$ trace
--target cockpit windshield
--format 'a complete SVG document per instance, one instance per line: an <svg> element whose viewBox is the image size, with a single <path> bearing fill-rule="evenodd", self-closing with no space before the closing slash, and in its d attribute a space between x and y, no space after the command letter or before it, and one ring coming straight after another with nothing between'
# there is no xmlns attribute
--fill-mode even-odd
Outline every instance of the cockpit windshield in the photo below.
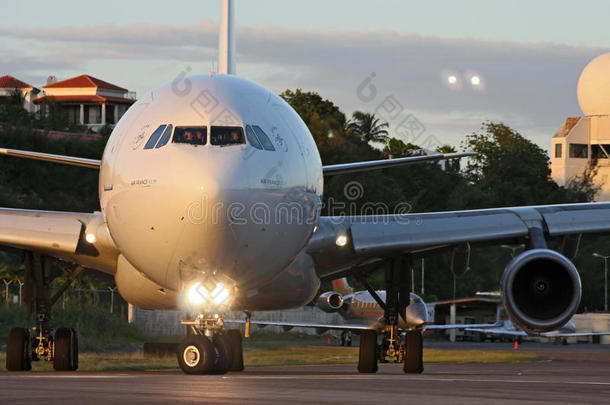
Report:
<svg viewBox="0 0 610 405"><path fill-rule="evenodd" d="M213 145L226 146L231 145L246 144L245 139L244 132L242 127L220 126L212 126L211 129L210 143Z"/></svg>
<svg viewBox="0 0 610 405"><path fill-rule="evenodd" d="M182 143L194 145L205 145L207 142L207 127L203 126L199 127L176 127L174 133L173 139L172 143Z"/></svg>

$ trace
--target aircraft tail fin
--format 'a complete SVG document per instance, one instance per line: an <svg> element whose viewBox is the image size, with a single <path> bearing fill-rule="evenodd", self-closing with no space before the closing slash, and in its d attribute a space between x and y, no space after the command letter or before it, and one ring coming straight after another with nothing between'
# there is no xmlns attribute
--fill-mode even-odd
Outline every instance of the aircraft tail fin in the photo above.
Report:
<svg viewBox="0 0 610 405"><path fill-rule="evenodd" d="M219 41L219 74L235 74L235 36L233 0L222 0L222 14L220 26Z"/></svg>
<svg viewBox="0 0 610 405"><path fill-rule="evenodd" d="M349 285L346 277L342 277L344 278L337 279L332 281L333 292L334 291L342 295L352 294L355 290Z"/></svg>

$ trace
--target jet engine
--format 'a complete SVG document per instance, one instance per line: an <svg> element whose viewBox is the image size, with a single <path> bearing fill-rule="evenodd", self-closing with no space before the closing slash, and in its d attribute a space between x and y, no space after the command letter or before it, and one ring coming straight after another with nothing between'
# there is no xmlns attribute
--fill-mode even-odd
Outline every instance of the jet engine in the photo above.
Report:
<svg viewBox="0 0 610 405"><path fill-rule="evenodd" d="M329 291L320 295L316 302L317 307L325 312L330 313L339 311L342 307L344 303L343 295L333 291Z"/></svg>
<svg viewBox="0 0 610 405"><path fill-rule="evenodd" d="M517 256L508 264L502 276L501 287L504 306L509 316L514 323L527 332L536 333L548 332L557 329L569 321L572 316L576 311L581 299L581 282L577 270L570 260L558 252L546 249L531 249Z"/></svg>

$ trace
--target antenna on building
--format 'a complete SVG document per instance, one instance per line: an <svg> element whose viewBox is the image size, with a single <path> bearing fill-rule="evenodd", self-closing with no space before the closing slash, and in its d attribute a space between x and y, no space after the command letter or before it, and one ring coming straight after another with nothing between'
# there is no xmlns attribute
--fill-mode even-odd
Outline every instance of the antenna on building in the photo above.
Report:
<svg viewBox="0 0 610 405"><path fill-rule="evenodd" d="M235 47L234 24L234 15L233 0L222 0L222 8L220 28L219 39L219 59L218 74L235 74Z"/></svg>
<svg viewBox="0 0 610 405"><path fill-rule="evenodd" d="M53 84L57 82L57 77L54 75L49 75L46 82L46 85L50 85Z"/></svg>

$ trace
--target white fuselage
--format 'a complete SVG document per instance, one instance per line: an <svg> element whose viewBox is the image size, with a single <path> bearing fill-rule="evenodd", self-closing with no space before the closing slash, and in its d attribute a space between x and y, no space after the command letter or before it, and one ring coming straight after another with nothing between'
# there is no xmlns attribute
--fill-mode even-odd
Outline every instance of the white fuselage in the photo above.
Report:
<svg viewBox="0 0 610 405"><path fill-rule="evenodd" d="M194 279L212 274L231 280L239 292L237 306L255 309L264 305L255 304L260 291L287 272L292 272L293 279L308 278L302 283L309 291L302 291L295 301L284 306L296 306L316 293L318 283L311 260L303 257L303 250L312 234L319 215L323 183L321 160L313 138L298 114L281 98L257 84L232 75L198 75L177 80L149 93L131 107L115 128L107 144L102 160L99 187L101 208L111 236L121 253L117 273L127 264L165 291L178 292ZM221 146L210 144L211 127L244 127L258 125L269 137L275 150L256 149L251 143ZM161 124L176 127L207 127L206 145L197 145L169 142L163 147L144 149L151 135ZM287 288L299 288L296 282Z"/></svg>

